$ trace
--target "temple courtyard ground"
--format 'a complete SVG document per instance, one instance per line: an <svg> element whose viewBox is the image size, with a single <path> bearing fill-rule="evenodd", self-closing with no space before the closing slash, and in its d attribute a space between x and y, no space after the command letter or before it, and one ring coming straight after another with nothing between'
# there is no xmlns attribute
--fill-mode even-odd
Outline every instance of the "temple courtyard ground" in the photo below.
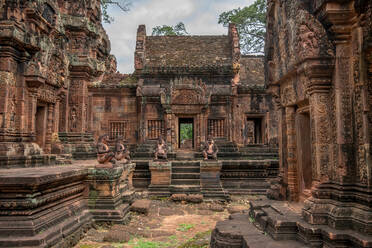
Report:
<svg viewBox="0 0 372 248"><path fill-rule="evenodd" d="M228 203L212 202L205 202L197 204L193 204L182 202L173 202L167 198L159 199L152 199L150 205L148 215L132 212L130 222L126 225L98 226L89 230L84 238L74 248L169 248L167 247L198 248L209 247L212 230L215 228L217 222L228 218L230 214L234 213L247 211L249 208L249 201L255 199L259 199L261 196L241 196L237 197L232 197L232 201ZM145 192L142 198L152 198L147 196Z"/></svg>

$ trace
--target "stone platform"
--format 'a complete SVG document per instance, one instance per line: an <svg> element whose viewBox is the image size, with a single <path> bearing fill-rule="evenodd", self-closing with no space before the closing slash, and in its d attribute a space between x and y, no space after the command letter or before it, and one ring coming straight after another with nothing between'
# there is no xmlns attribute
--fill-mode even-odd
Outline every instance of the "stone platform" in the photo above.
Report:
<svg viewBox="0 0 372 248"><path fill-rule="evenodd" d="M92 221L92 216L89 211L85 198L86 190L86 186L84 180L89 171L85 168L70 166L68 167L54 167L0 170L0 247L49 247L63 242L68 243L76 243L80 238L80 233L87 229Z"/></svg>
<svg viewBox="0 0 372 248"><path fill-rule="evenodd" d="M15 169L0 169L0 247L46 247L57 246L71 247L82 237L82 233L86 231L93 222L124 223L128 217L129 207L133 199L131 178L135 164L119 165L111 169L94 169L95 162L83 162L75 161L74 165Z"/></svg>
<svg viewBox="0 0 372 248"><path fill-rule="evenodd" d="M169 159L168 161L134 160L137 165L134 174L134 186L138 189L149 189L151 195L162 197L166 197L175 194L203 194L204 198L223 199L228 199L230 194L254 194L265 195L270 186L269 181L278 175L278 162L276 159L256 160L211 160L205 161L201 160L177 160Z"/></svg>
<svg viewBox="0 0 372 248"><path fill-rule="evenodd" d="M309 224L302 218L301 213L302 205L291 205L286 202L267 200L253 201L250 204L249 214L237 214L230 216L229 220L218 222L212 234L211 248L228 247L297 247L358 248L372 247L372 237L367 235L363 235L352 230L337 230L332 228L327 225L313 225Z"/></svg>

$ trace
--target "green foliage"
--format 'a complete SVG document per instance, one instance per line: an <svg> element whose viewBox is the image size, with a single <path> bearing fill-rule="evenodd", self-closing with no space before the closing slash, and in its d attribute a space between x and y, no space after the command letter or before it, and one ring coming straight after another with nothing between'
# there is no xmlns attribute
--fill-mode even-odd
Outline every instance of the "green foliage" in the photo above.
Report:
<svg viewBox="0 0 372 248"><path fill-rule="evenodd" d="M171 247L172 244L167 242L159 242L147 241L140 239L141 240L134 242L135 241L131 241L127 244L132 245L133 245L134 248L164 248Z"/></svg>
<svg viewBox="0 0 372 248"><path fill-rule="evenodd" d="M218 23L227 26L231 23L236 23L238 31L240 35L240 40L241 50L243 54L254 53L263 53L264 49L266 30L266 0L256 0L253 4L247 7L234 9L230 11L224 12L220 15Z"/></svg>
<svg viewBox="0 0 372 248"><path fill-rule="evenodd" d="M195 225L193 224L181 223L183 224L179 224L179 228L178 226L177 231L186 232L191 229L194 228Z"/></svg>
<svg viewBox="0 0 372 248"><path fill-rule="evenodd" d="M187 33L186 28L183 22L180 22L174 26L162 25L164 26L157 26L153 28L152 35L155 36L183 36L188 34L188 31Z"/></svg>
<svg viewBox="0 0 372 248"><path fill-rule="evenodd" d="M211 230L204 232L198 232L194 237L190 239L185 243L177 247L180 248L205 248L209 247L211 232Z"/></svg>
<svg viewBox="0 0 372 248"><path fill-rule="evenodd" d="M180 126L180 132L181 140L183 140L192 139L193 137L193 125L191 124L186 123L182 123Z"/></svg>
<svg viewBox="0 0 372 248"><path fill-rule="evenodd" d="M108 6L111 5L115 5L125 12L129 11L129 9L131 2L128 0L119 0L115 1L111 0L101 0L102 19L105 23L110 23L114 21L114 18L109 15L108 12Z"/></svg>

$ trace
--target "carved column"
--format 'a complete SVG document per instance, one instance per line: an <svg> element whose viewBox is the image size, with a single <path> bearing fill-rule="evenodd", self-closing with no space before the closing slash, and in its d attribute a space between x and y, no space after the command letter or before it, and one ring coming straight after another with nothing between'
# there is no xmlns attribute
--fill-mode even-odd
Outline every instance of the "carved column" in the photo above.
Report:
<svg viewBox="0 0 372 248"><path fill-rule="evenodd" d="M330 30L335 35L334 43L336 47L335 62L335 68L333 82L335 92L335 96L336 138L336 168L333 168L334 174L338 177L334 179L342 183L352 182L355 177L355 163L353 139L353 120L352 115L353 109L352 94L353 88L352 61L351 57L352 53L351 35L353 23L357 20L354 18L355 14L352 0L344 3L334 2L325 3L325 16L332 25Z"/></svg>
<svg viewBox="0 0 372 248"><path fill-rule="evenodd" d="M29 129L31 134L34 135L35 135L35 120L36 116L37 102L37 97L35 93L36 92L30 92L29 95L30 102L29 103L29 115L30 113L29 122Z"/></svg>
<svg viewBox="0 0 372 248"><path fill-rule="evenodd" d="M48 106L47 121L47 129L45 141L45 145L44 152L50 154L51 152L52 135L53 127L53 118L54 106L53 104L49 104Z"/></svg>
<svg viewBox="0 0 372 248"><path fill-rule="evenodd" d="M52 133L58 133L59 127L59 119L60 113L59 115L60 109L60 99L57 98L55 106L54 114L53 129Z"/></svg>
<svg viewBox="0 0 372 248"><path fill-rule="evenodd" d="M169 148L170 148L172 152L174 149L172 142L172 127L171 129L172 121L172 114L166 112L164 116L165 118L165 138Z"/></svg>
<svg viewBox="0 0 372 248"><path fill-rule="evenodd" d="M367 43L366 41L365 50L365 56L367 64L367 77L366 81L367 86L364 95L363 93L364 111L364 124L365 142L364 140L365 145L367 165L367 183L369 187L372 187L372 159L371 154L372 134L371 136L372 130L372 119L371 106L372 84L372 36Z"/></svg>
<svg viewBox="0 0 372 248"><path fill-rule="evenodd" d="M329 165L330 161L329 156L329 143L328 145L329 129L327 119L327 107L329 96L327 92L318 92L310 94L310 109L312 136L312 147L313 151L312 162L312 172L313 184L314 186L321 182L326 182L329 178L329 171L330 173Z"/></svg>
<svg viewBox="0 0 372 248"><path fill-rule="evenodd" d="M287 153L288 175L288 187L290 195L289 197L291 201L298 201L298 189L297 166L297 155L296 140L295 117L295 106L287 106L285 109L286 122L287 130Z"/></svg>

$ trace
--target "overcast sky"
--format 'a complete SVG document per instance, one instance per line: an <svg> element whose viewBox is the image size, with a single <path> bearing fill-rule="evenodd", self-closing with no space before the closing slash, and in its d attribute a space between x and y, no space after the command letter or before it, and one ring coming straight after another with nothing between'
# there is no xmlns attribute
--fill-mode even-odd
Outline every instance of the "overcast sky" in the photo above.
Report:
<svg viewBox="0 0 372 248"><path fill-rule="evenodd" d="M145 24L147 29L147 34L151 35L153 27L161 25L174 25L180 22L184 23L188 32L192 35L196 35L227 34L227 29L218 23L218 18L220 13L239 7L244 7L251 4L254 0L131 0L132 3L130 12L125 13L114 7L110 7L109 14L116 19L112 24L103 24L111 41L112 53L116 56L118 64L118 70L122 73L132 73L134 70L134 54L136 38L136 32L138 25Z"/></svg>

